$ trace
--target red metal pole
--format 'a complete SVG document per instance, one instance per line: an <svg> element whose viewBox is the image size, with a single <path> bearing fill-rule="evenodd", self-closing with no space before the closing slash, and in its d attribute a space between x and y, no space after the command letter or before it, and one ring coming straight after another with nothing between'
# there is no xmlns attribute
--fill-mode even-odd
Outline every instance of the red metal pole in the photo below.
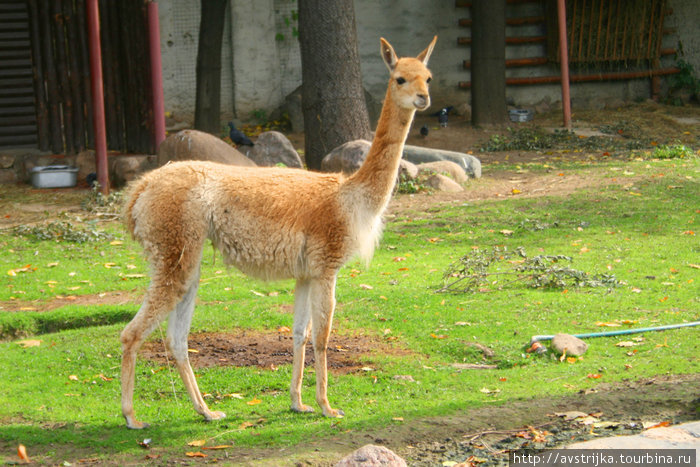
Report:
<svg viewBox="0 0 700 467"><path fill-rule="evenodd" d="M90 58L91 76L91 88L93 104L93 120L96 156L97 178L103 194L108 195L110 190L108 170L104 99L102 70L98 0L87 0L88 37Z"/></svg>
<svg viewBox="0 0 700 467"><path fill-rule="evenodd" d="M162 78L162 63L160 41L160 32L158 10L158 4L154 1L150 1L148 7L149 42L151 65L151 77L152 99L154 122L154 142L156 153L160 144L165 138L165 119L163 89Z"/></svg>
<svg viewBox="0 0 700 467"><path fill-rule="evenodd" d="M568 54L568 50L566 34L566 17L565 0L558 0L557 4L559 32L560 60L562 96L562 102L564 118L564 126L569 129L571 128L571 111L569 75Z"/></svg>

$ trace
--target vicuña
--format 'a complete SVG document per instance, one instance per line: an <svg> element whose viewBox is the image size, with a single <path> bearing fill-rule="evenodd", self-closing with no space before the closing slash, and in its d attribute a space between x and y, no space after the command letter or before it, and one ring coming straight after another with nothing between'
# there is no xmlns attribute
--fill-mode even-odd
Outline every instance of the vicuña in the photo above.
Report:
<svg viewBox="0 0 700 467"><path fill-rule="evenodd" d="M392 46L381 38L381 55L391 75L376 134L364 164L351 177L280 168L251 168L196 161L171 163L146 174L130 186L125 205L125 221L134 238L142 244L151 265L151 281L139 311L122 332L122 411L128 427L138 429L148 425L136 419L133 404L136 352L148 335L169 315L166 343L197 412L207 420L222 419L225 413L210 410L202 397L188 359L188 336L199 283L203 245L208 237L222 253L225 261L247 274L262 279L296 279L293 333L293 372L290 390L292 411L312 412L313 408L302 403L301 391L306 343L311 337L315 356L316 400L326 417L342 417L345 413L330 406L327 396L327 348L334 310L336 277L340 268L354 256L370 259L381 233L382 215L392 195L405 141L416 110L425 110L430 105L429 88L431 77L427 64L438 36L415 58L398 58Z"/></svg>

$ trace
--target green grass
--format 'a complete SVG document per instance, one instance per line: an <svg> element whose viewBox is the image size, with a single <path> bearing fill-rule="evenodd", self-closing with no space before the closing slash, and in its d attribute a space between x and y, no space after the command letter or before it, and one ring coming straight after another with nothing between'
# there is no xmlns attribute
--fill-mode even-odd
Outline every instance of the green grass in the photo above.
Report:
<svg viewBox="0 0 700 467"><path fill-rule="evenodd" d="M330 402L348 414L342 421L289 412L290 365L274 370L228 367L196 370L211 407L229 414L224 421L207 424L193 411L176 371L143 360L137 364L136 409L140 418L153 424L145 433L126 430L119 409L120 330L136 309L137 305L73 305L44 312L19 309L29 305L37 308L60 295L92 295L123 290L139 298L147 284L147 267L138 248L117 224L100 225L116 239L75 244L62 241L35 241L0 232L2 280L0 284L0 331L6 339L22 334L42 341L40 346L25 348L10 340L0 343L2 386L0 398L0 461L13 459L17 443L25 444L34 459L58 462L92 457L138 463L146 453L137 443L150 437L153 452L170 459L198 449L186 445L192 440L209 439L208 445L229 444L239 447L268 446L282 447L347 431L404 422L423 416L451 414L455 411L525 399L572 394L595 385L662 375L700 372L700 327L645 334L635 348L615 346L629 336L590 339L587 355L571 363L524 352L531 335L564 332L572 334L679 323L700 320L699 283L700 178L698 159L620 162L621 171L599 170L595 177L621 176L622 170L635 173L628 184L617 184L560 197L518 198L448 206L404 214L391 221L369 269L352 262L339 273L334 332L371 334L412 352L409 356L372 354L364 362L375 371L330 376ZM447 266L475 248L489 250L493 247L524 248L530 254L559 254L573 257L572 267L590 273L613 273L624 285L613 288L539 289L491 284L487 291L467 294L438 293ZM216 259L206 248L198 306L192 331L251 329L271 330L292 324L292 315L279 310L293 301L293 282L260 283L224 268L219 254ZM313 404L313 370L308 368L304 379L304 400ZM459 370L453 363L495 363L496 370ZM477 342L494 350L494 357L486 358L469 343ZM416 382L394 379L395 375L411 375ZM208 451L209 457L223 457L223 451ZM246 404L255 397L263 402L254 406ZM600 323L616 323L620 327L600 327ZM225 396L239 392L243 400ZM245 421L255 426L240 428ZM32 265L24 271L5 274Z"/></svg>

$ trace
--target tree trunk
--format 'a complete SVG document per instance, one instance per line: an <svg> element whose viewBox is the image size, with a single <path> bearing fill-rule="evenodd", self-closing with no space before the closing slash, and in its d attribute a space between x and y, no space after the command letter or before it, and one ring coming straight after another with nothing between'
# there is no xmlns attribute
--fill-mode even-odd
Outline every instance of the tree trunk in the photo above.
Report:
<svg viewBox="0 0 700 467"><path fill-rule="evenodd" d="M201 0L201 15L196 70L196 89L195 120L194 125L196 129L216 135L221 132L220 113L221 65L221 49L226 7L228 0Z"/></svg>
<svg viewBox="0 0 700 467"><path fill-rule="evenodd" d="M472 67L471 71L472 121L473 125L504 123L506 117L506 109L505 50L505 10L506 0L474 0L472 4L472 38L471 57Z"/></svg>
<svg viewBox="0 0 700 467"><path fill-rule="evenodd" d="M364 95L357 44L356 26L353 2L345 0L299 0L299 26L302 67L302 100L305 134L305 160L309 169L320 170L322 158L337 146L349 141L362 138L369 139L370 133L369 119Z"/></svg>

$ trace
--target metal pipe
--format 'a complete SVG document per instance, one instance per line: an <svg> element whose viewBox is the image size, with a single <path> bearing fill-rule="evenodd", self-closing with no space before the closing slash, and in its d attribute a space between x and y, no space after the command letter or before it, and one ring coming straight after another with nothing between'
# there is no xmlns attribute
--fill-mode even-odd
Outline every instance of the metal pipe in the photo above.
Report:
<svg viewBox="0 0 700 467"><path fill-rule="evenodd" d="M621 335L632 334L645 332L658 331L688 327L692 327L700 325L700 321L693 322L653 327L639 328L593 333L575 334L572 336L579 338L603 337ZM554 338L554 335L534 335L530 341L530 345L536 342L550 340Z"/></svg>
<svg viewBox="0 0 700 467"><path fill-rule="evenodd" d="M154 145L156 153L160 145L165 138L165 118L163 88L162 71L162 62L160 42L160 31L158 11L158 3L152 0L148 4L149 44L151 67L151 78L152 100L154 123Z"/></svg>
<svg viewBox="0 0 700 467"><path fill-rule="evenodd" d="M108 170L104 99L100 37L100 30L98 0L87 0L88 37L90 56L91 80L91 86L93 105L93 120L95 143L97 178L103 194L108 195L110 190Z"/></svg>
<svg viewBox="0 0 700 467"><path fill-rule="evenodd" d="M560 57L561 82L562 94L563 118L563 124L567 129L571 129L571 114L570 91L569 74L568 55L568 51L566 33L566 13L565 0L558 0L557 4Z"/></svg>

